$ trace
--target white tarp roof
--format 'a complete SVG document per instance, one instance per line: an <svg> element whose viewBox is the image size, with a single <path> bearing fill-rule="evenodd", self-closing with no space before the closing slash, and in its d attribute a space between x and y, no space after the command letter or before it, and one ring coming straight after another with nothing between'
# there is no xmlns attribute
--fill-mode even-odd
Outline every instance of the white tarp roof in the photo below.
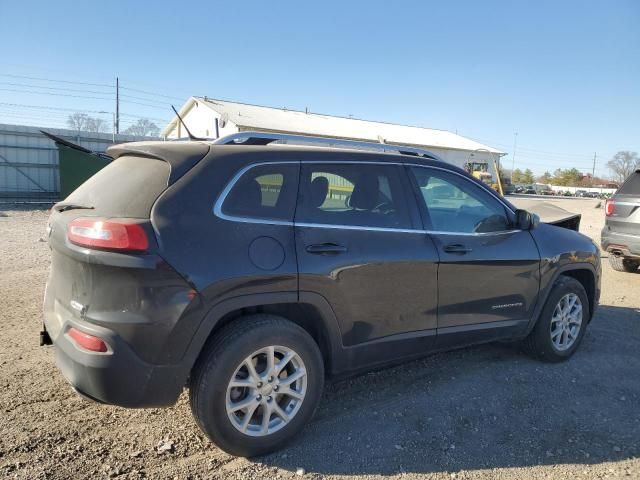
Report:
<svg viewBox="0 0 640 480"><path fill-rule="evenodd" d="M187 113L196 101L201 105L209 107L242 129L251 129L339 138L354 139L378 142L381 138L386 143L422 147L432 147L470 151L481 149L500 155L504 152L448 131L442 130L371 121L253 105L201 97L191 97L181 110L181 116ZM164 136L170 132L176 121L175 117L163 131Z"/></svg>

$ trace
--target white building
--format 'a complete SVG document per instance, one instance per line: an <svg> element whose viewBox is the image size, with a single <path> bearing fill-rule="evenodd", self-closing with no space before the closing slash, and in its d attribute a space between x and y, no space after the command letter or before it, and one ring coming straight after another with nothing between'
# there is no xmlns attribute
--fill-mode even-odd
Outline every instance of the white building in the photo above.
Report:
<svg viewBox="0 0 640 480"><path fill-rule="evenodd" d="M200 137L215 138L243 131L256 131L295 134L375 142L424 148L440 156L443 160L461 167L470 160L489 163L491 172L493 172L492 164L506 153L448 131L371 121L275 108L218 100L205 97L191 97L183 106L179 113L192 134ZM186 138L187 134L178 119L175 117L161 132L167 138Z"/></svg>

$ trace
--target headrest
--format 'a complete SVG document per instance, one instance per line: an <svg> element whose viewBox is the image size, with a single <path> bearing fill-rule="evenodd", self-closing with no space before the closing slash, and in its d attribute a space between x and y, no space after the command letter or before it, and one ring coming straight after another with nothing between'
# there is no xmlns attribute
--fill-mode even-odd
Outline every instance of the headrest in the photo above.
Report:
<svg viewBox="0 0 640 480"><path fill-rule="evenodd" d="M248 181L245 188L239 190L245 192L245 197L239 200L251 211L255 209L259 209L262 205L262 194L261 187L259 183L256 179L251 179L253 180Z"/></svg>
<svg viewBox="0 0 640 480"><path fill-rule="evenodd" d="M350 204L352 208L364 210L372 210L377 204L379 197L379 188L377 176L364 175L355 183L353 192L351 196Z"/></svg>
<svg viewBox="0 0 640 480"><path fill-rule="evenodd" d="M327 196L329 189L329 182L327 178L323 176L317 176L311 183L310 193L311 199L311 205L315 208L320 207L324 202Z"/></svg>

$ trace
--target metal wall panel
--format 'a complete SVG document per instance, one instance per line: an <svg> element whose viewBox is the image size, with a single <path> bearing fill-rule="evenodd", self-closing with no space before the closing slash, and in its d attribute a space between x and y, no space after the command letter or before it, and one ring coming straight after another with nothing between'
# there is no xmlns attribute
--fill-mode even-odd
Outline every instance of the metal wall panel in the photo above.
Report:
<svg viewBox="0 0 640 480"><path fill-rule="evenodd" d="M54 142L41 134L38 127L0 124L0 202L13 202L18 201L32 202L39 201L50 202L58 200L60 188L58 150ZM114 143L112 134L99 134L61 129L41 128L47 131L61 137L95 151L103 152ZM141 137L121 134L115 136L116 143L120 143L144 140L154 140L149 137Z"/></svg>

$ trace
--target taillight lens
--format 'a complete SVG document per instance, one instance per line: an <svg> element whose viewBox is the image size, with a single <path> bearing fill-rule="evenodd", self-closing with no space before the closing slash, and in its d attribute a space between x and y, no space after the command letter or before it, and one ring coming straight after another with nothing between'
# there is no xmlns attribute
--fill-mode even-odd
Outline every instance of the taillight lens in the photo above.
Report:
<svg viewBox="0 0 640 480"><path fill-rule="evenodd" d="M146 233L142 226L132 220L121 219L77 218L69 223L67 230L68 239L74 244L90 248L100 248L116 250L139 251L144 251L148 249L149 243Z"/></svg>
<svg viewBox="0 0 640 480"><path fill-rule="evenodd" d="M615 201L612 199L607 199L605 203L605 212L606 216L609 216L615 213Z"/></svg>
<svg viewBox="0 0 640 480"><path fill-rule="evenodd" d="M105 342L101 339L97 337L80 331L72 327L67 331L68 336L79 346L84 349L95 352L107 352L107 346Z"/></svg>

